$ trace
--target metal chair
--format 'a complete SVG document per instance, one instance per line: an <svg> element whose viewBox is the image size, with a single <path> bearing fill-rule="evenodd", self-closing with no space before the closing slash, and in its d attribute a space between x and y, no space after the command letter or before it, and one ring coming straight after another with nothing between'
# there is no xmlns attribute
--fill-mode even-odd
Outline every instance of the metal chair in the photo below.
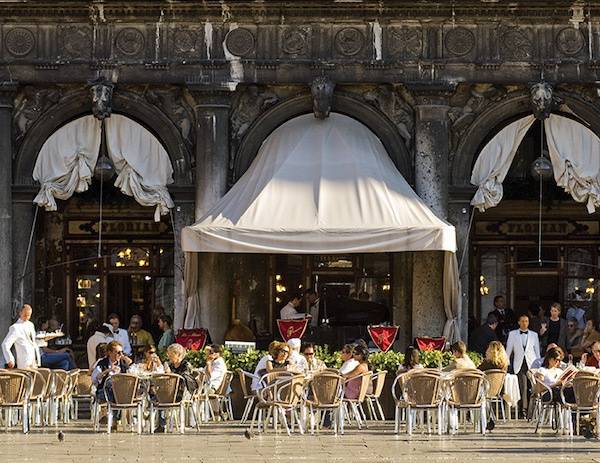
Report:
<svg viewBox="0 0 600 463"><path fill-rule="evenodd" d="M309 393L304 403L309 409L310 416L311 434L314 434L315 424L315 414L317 423L321 423L321 412L325 413L329 412L332 416L332 421L334 433L344 434L344 409L343 405L344 383L344 377L338 373L328 372L319 372L313 376L309 384Z"/></svg>
<svg viewBox="0 0 600 463"><path fill-rule="evenodd" d="M80 402L89 403L90 409L92 411L92 403L94 399L94 387L92 382L90 369L81 369L78 373L76 381L71 395L71 399L73 404L72 411L72 417L77 421L79 412L79 406Z"/></svg>
<svg viewBox="0 0 600 463"><path fill-rule="evenodd" d="M242 393L243 397L246 402L245 407L240 421L240 425L246 423L251 412L254 404L256 400L256 395L250 388L250 382L257 377L255 375L244 371L240 369L236 369L240 383Z"/></svg>
<svg viewBox="0 0 600 463"><path fill-rule="evenodd" d="M479 415L480 432L485 435L487 422L486 415L486 397L489 386L485 374L479 370L462 369L454 371L448 383L449 395L447 402L449 408L452 426L451 427L452 431L457 431L461 412L469 410ZM463 414L463 423L466 422L464 412ZM477 423L477 420L473 419L474 427Z"/></svg>
<svg viewBox="0 0 600 463"><path fill-rule="evenodd" d="M590 414L595 413L596 417L600 417L600 377L593 373L585 372L582 371L577 373L570 383L564 384L561 388L561 397L564 414L563 422L567 424L570 436L573 436L573 422L570 415L575 412L576 421L575 428L575 433L579 436L580 420L581 413L585 413ZM566 401L564 394L565 388L572 387L575 399L575 403L570 403Z"/></svg>
<svg viewBox="0 0 600 463"><path fill-rule="evenodd" d="M29 433L29 400L32 390L32 382L30 376L22 372L14 372L2 371L0 374L0 411L5 411L4 421L7 432L13 423L13 410L20 410L23 433Z"/></svg>
<svg viewBox="0 0 600 463"><path fill-rule="evenodd" d="M368 408L371 419L385 421L385 416L381 405L379 399L383 390L387 373L385 370L378 370L372 375L373 389L372 393L367 393L365 400Z"/></svg>
<svg viewBox="0 0 600 463"><path fill-rule="evenodd" d="M138 434L142 434L142 424L143 420L142 409L142 405L141 401L137 400L137 393L139 380L137 376L129 374L120 374L111 375L106 381L104 387L106 391L107 387L112 389L112 397L106 393L108 411L107 432L111 433L114 418L113 413L114 410L130 411L137 410L137 430Z"/></svg>
<svg viewBox="0 0 600 463"><path fill-rule="evenodd" d="M356 420L358 428L361 429L364 424L366 428L366 417L362 409L362 405L367 395L373 372L369 371L354 377L346 379L344 387L347 388L348 383L351 381L360 381L359 393L357 398L353 399L344 397L343 399L344 413L349 419L353 418Z"/></svg>
<svg viewBox="0 0 600 463"><path fill-rule="evenodd" d="M43 407L43 402L48 384L42 374L36 368L29 368L25 369L16 369L11 371L23 373L29 376L32 384L31 389L31 393L29 399L29 412L30 424L40 425L42 423Z"/></svg>
<svg viewBox="0 0 600 463"><path fill-rule="evenodd" d="M230 388L233 377L233 373L231 371L227 371L224 376L220 386L214 393L208 393L210 413L213 420L215 419L215 411L213 408L213 403L217 404L219 412L224 411L228 420L233 420L233 415L230 392Z"/></svg>
<svg viewBox="0 0 600 463"><path fill-rule="evenodd" d="M444 421L444 398L441 383L440 371L436 370L413 370L406 374L406 377L400 376L402 391L402 400L406 405L406 429L408 434L411 435L415 426L418 412L436 412L438 434L442 433ZM428 430L430 433L430 421L428 414L427 419Z"/></svg>
<svg viewBox="0 0 600 463"><path fill-rule="evenodd" d="M182 398L183 394L181 388L184 388L184 380L180 375L174 374L158 374L151 377L151 386L153 390L154 397L151 397L150 404L150 432L154 434L155 415L155 411L163 411L168 412L170 428L173 429L173 419L172 410L179 410L179 432L184 435L185 429L185 410ZM168 427L165 426L165 433Z"/></svg>
<svg viewBox="0 0 600 463"><path fill-rule="evenodd" d="M502 397L502 392L504 387L504 383L506 375L506 371L498 369L492 369L484 372L486 378L488 382L489 386L486 397L491 417L497 418L498 411L501 411L503 421L506 421L505 408L505 403Z"/></svg>
<svg viewBox="0 0 600 463"><path fill-rule="evenodd" d="M549 416L552 429L563 429L563 416L561 412L559 404L554 400L552 388L543 383L544 382L535 377L535 375L531 370L527 372L528 378L532 385L532 393L530 399L530 405L532 407L532 418L536 421L535 433L537 433L541 424L542 426ZM550 410L550 415L546 414Z"/></svg>

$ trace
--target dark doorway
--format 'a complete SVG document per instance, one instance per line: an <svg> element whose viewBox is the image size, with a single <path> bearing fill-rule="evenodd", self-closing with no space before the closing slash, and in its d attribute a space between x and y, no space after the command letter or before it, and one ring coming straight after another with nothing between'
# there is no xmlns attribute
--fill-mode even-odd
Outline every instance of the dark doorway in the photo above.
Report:
<svg viewBox="0 0 600 463"><path fill-rule="evenodd" d="M559 300L559 275L556 273L528 273L526 274L517 274L515 278L515 312L520 313L524 312L533 304L537 304L546 309L554 302Z"/></svg>

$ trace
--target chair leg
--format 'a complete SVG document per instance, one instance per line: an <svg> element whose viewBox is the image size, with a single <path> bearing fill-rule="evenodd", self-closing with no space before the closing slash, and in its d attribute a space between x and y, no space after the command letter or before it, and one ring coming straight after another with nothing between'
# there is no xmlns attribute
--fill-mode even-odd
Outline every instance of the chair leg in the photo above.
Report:
<svg viewBox="0 0 600 463"><path fill-rule="evenodd" d="M180 405L179 408L179 414L180 420L179 424L180 430L180 434L184 434L185 430L185 418L183 405Z"/></svg>
<svg viewBox="0 0 600 463"><path fill-rule="evenodd" d="M382 421L385 421L385 415L382 406L378 397L375 398L375 403L379 412L380 417Z"/></svg>
<svg viewBox="0 0 600 463"><path fill-rule="evenodd" d="M110 435L112 429L113 419L113 415L111 406L108 403L108 408L107 427L107 431Z"/></svg>

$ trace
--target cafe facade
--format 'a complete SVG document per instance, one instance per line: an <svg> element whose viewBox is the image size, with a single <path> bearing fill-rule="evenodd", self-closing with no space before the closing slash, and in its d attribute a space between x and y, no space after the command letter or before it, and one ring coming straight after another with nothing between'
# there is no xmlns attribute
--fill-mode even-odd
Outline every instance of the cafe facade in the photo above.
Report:
<svg viewBox="0 0 600 463"><path fill-rule="evenodd" d="M554 300L598 314L596 290L600 226L597 216L546 176L541 183L532 163L549 150L542 120L553 113L600 135L599 105L600 7L591 1L519 2L467 0L451 2L365 1L93 1L48 1L0 2L0 148L4 161L0 176L0 255L5 276L0 282L1 331L5 331L23 302L33 303L35 317L57 317L76 344L84 341L86 325L115 311L125 319L140 313L148 325L158 309L173 315L176 327L206 326L214 341L222 341L233 319L240 319L260 341L276 337L275 318L292 294L312 287L337 299L356 300L358 315L346 325L337 320L349 336L362 334L354 326L385 322L397 324L402 346L418 335L440 336L448 319L443 296L443 253L438 251L293 254L200 253L196 281L199 312L189 317L181 231L203 217L248 171L267 137L288 121L307 115L341 114L355 119L378 138L397 171L437 217L455 226L461 302L455 323L464 338L469 318L480 320L490 311L494 294L505 294L509 305L520 310ZM532 114L536 118L524 133L504 180L502 201L483 212L470 204L480 185L472 183L474 166L487 145L507 126ZM72 145L72 157L88 146L86 161L76 171L61 148ZM544 87L546 114L540 114L534 86ZM122 187L123 171L138 189ZM85 141L81 136L83 124L94 126ZM135 139L135 159L123 147ZM35 202L42 191L56 200ZM75 173L75 187L63 188ZM124 126L136 136L123 137Z"/></svg>

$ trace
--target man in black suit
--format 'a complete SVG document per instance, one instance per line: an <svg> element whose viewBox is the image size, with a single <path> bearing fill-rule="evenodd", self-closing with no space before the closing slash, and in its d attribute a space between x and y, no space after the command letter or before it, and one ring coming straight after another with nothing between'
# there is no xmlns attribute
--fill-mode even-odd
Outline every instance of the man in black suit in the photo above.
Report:
<svg viewBox="0 0 600 463"><path fill-rule="evenodd" d="M494 299L494 305L495 309L490 313L497 317L498 323L495 331L498 339L506 345L508 334L516 325L515 312L511 309L506 307L506 302L504 296L498 294Z"/></svg>
<svg viewBox="0 0 600 463"><path fill-rule="evenodd" d="M486 323L474 330L469 339L470 349L483 355L484 355L490 342L499 340L498 339L495 331L498 325L498 318L491 312L487 317Z"/></svg>

